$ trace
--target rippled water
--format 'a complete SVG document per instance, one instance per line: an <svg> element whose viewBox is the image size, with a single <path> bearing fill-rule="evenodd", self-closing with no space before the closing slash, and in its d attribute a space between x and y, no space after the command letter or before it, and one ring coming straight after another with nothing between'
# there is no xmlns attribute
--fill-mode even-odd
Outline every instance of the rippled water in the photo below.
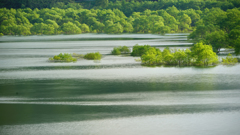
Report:
<svg viewBox="0 0 240 135"><path fill-rule="evenodd" d="M161 48L171 45L176 48L187 48L191 44L186 39L186 35L169 35L163 36L147 34L115 35L110 35L84 34L82 35L67 36L62 35L58 36L3 37L0 38L0 127L0 134L8 135L45 134L87 134L97 134L101 135L124 134L157 135L161 134L168 135L191 135L195 134L200 135L224 135L229 134L234 135L238 135L240 132L239 126L240 122L240 65L230 66L220 66L206 68L198 67L143 67L140 63L135 61L138 57L123 56L115 56L109 55L113 47L125 45L131 47L136 44L147 44ZM75 63L51 63L47 61L48 58L61 53L84 53L100 51L104 56L101 61L81 60Z"/></svg>

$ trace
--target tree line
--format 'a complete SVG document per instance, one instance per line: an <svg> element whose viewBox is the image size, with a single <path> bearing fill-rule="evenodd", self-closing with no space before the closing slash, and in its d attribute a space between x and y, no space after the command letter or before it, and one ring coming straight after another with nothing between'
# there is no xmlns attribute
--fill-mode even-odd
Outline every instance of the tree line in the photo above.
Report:
<svg viewBox="0 0 240 135"><path fill-rule="evenodd" d="M76 3L72 0L54 0L50 1L46 0L21 0L17 1L9 0L1 0L1 6L8 4L14 6L14 2L21 4L21 8L17 7L17 9L11 8L0 8L0 35L40 35L65 34L94 33L108 33L112 34L117 33L155 33L159 34L181 32L192 32L188 38L193 41L211 45L214 51L218 53L221 48L231 47L235 48L236 55L240 53L240 8L235 8L240 6L240 0L184 0L160 0L156 1L144 0L101 0L95 1L95 5L89 9L85 9L87 5L91 5L91 1ZM47 8L41 6L45 4Z"/></svg>
<svg viewBox="0 0 240 135"><path fill-rule="evenodd" d="M196 24L194 28L192 33L187 37L195 42L195 43L200 42L211 45L212 46L214 51L218 53L219 53L222 48L235 48L235 53L238 55L240 52L240 9L235 8L224 11L218 8L213 8L211 9L205 9L203 13L205 15L201 17L201 18Z"/></svg>
<svg viewBox="0 0 240 135"><path fill-rule="evenodd" d="M29 8L33 9L38 8L38 9L49 8L55 7L56 5L69 4L81 4L81 6L85 9L118 9L122 11L127 17L131 16L133 12L142 12L146 10L147 9L155 10L166 9L169 7L175 6L177 9L181 10L192 9L199 10L203 10L206 8L220 8L225 11L228 9L236 8L240 7L240 1L238 0L0 0L0 8L9 8L7 9L13 8L17 9L18 8Z"/></svg>
<svg viewBox="0 0 240 135"><path fill-rule="evenodd" d="M90 9L82 9L78 4L68 5L64 5L51 8L37 9L37 8L33 10L29 8L12 9L2 8L0 10L0 33L3 33L5 35L40 35L63 34L75 34L91 32L92 33L157 33L159 34L179 32L190 32L195 25L197 21L201 20L202 11L198 10L191 9L185 10L179 10L175 7L170 7L165 10L159 10L153 11L148 9L142 12L135 12L128 18L123 12L118 9Z"/></svg>

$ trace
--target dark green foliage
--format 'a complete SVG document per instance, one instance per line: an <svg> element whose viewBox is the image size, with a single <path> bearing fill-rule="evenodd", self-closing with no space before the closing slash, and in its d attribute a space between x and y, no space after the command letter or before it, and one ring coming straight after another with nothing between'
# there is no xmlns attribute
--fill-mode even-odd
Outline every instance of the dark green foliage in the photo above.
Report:
<svg viewBox="0 0 240 135"><path fill-rule="evenodd" d="M206 43L206 44L210 44L215 52L219 53L220 49L223 48L230 46L235 48L235 53L239 55L239 42L237 41L240 36L240 10L236 8L232 9L228 9L227 11L224 11L219 8L213 8L209 10L208 9L204 10L204 14L202 14L201 18L203 19L196 23L197 25L196 29L190 34L188 38L193 40L197 42L202 41Z"/></svg>
<svg viewBox="0 0 240 135"><path fill-rule="evenodd" d="M37 9L48 8L52 8L57 2L61 2L65 4L74 2L74 0L0 0L0 8L4 7L9 8L23 8L28 7L32 9L39 8Z"/></svg>
<svg viewBox="0 0 240 135"><path fill-rule="evenodd" d="M75 58L73 58L71 54L65 53L64 54L60 53L59 55L55 55L53 58L49 58L49 61L66 62L75 62L78 60Z"/></svg>
<svg viewBox="0 0 240 135"><path fill-rule="evenodd" d="M94 52L96 53L86 53L88 54L84 55L84 59L93 60L101 60L102 56L103 55L98 52Z"/></svg>
<svg viewBox="0 0 240 135"><path fill-rule="evenodd" d="M141 45L135 44L137 45L133 46L133 50L131 54L133 56L141 56L152 47L149 45L139 46Z"/></svg>
<svg viewBox="0 0 240 135"><path fill-rule="evenodd" d="M117 55L130 53L130 49L126 46L121 46L119 47L114 47L114 48L111 53L114 55Z"/></svg>

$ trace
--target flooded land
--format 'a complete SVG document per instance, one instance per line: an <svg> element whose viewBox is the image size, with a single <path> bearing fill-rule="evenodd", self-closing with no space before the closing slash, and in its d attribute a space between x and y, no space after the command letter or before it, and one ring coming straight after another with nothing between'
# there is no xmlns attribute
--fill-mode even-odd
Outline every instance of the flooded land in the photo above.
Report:
<svg viewBox="0 0 240 135"><path fill-rule="evenodd" d="M116 56L110 55L112 48L120 46L127 46L131 48L136 44L143 45L147 44L162 50L166 47L184 49L191 47L192 43L187 40L187 34L168 34L164 36L151 34L126 34L118 35L96 34L83 34L77 35L37 36L29 36L25 37L17 36L0 36L0 134L5 135L20 135L33 134L38 135L47 134L51 135L60 134L88 135L92 134L107 135L122 135L126 134L151 135L224 135L228 134L235 135L239 135L240 115L240 65L230 66L220 65L213 67L197 67L191 66L187 67L169 66L150 67L142 66L141 62L135 61L140 57L124 56ZM76 62L66 63L56 63L48 61L48 58L61 53L70 53L85 54L92 52L100 52L104 57L99 61L81 59Z"/></svg>

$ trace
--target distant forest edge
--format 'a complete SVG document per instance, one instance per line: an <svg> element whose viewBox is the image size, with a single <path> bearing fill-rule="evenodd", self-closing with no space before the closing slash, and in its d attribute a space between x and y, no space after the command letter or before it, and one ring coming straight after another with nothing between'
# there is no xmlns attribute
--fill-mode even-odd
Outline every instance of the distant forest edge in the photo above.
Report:
<svg viewBox="0 0 240 135"><path fill-rule="evenodd" d="M213 50L218 53L221 48L235 48L236 55L240 53L240 0L161 0L157 1L141 0L130 0L132 1L124 0L120 1L116 0L80 0L76 1L70 0L17 0L0 0L0 5L4 8L0 8L0 35L42 35L65 34L96 33L107 33L111 34L120 33L154 33L158 34L182 32L191 32L188 38L193 40L195 42L201 42L205 44L212 45Z"/></svg>
<svg viewBox="0 0 240 135"><path fill-rule="evenodd" d="M202 10L206 8L211 8L216 7L220 8L225 11L228 9L231 9L236 7L240 7L240 1L238 0L0 0L0 8L4 8L5 7L9 9L12 8L24 8L28 7L32 9L39 8L37 9L47 8L51 8L57 5L55 4L59 2L60 2L64 4L73 3L77 3L81 4L82 8L87 9L95 8L116 9L116 8L122 11L126 16L130 16L133 12L142 12L146 10L146 9L157 10L162 9L166 9L169 7L175 6L177 9L182 10L190 9L191 8L197 10Z"/></svg>

